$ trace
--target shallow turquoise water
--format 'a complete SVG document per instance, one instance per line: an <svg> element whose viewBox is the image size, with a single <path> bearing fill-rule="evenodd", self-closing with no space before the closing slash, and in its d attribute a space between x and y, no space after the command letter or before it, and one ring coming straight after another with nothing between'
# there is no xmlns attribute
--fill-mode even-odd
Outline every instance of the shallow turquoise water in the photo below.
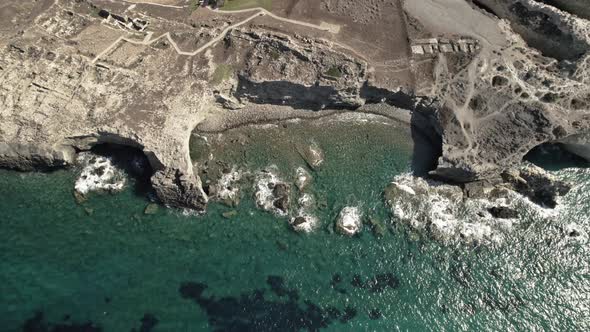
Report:
<svg viewBox="0 0 590 332"><path fill-rule="evenodd" d="M315 191L327 195L328 207L320 213L325 226L310 235L298 235L289 230L286 220L257 210L250 199L243 199L235 219L223 219L220 214L230 209L214 203L204 216L184 216L181 211L160 208L155 216L142 214L148 200L130 188L115 195L94 195L82 206L76 204L72 195L75 171L59 171L47 174L0 171L0 331L22 331L26 322L42 311L44 320L36 331L59 331L58 325L73 326L88 322L105 331L206 331L211 330L262 331L324 328L331 331L551 330L582 331L590 329L590 271L588 243L572 241L564 234L564 225L573 221L588 231L588 171L573 168L558 174L581 185L567 196L563 209L553 220L533 220L513 232L507 244L494 247L446 247L394 225L383 238L377 239L366 229L359 237L349 238L333 234L328 227L341 207L354 201L385 219L379 191L395 175L409 170L411 150L408 131L395 127L366 127L377 135L364 139L345 127L323 128L321 133L310 133L326 150L326 164L315 176ZM240 160L251 167L267 164L276 155L270 143L252 146L254 157ZM283 168L303 161L283 157L276 162Z"/></svg>

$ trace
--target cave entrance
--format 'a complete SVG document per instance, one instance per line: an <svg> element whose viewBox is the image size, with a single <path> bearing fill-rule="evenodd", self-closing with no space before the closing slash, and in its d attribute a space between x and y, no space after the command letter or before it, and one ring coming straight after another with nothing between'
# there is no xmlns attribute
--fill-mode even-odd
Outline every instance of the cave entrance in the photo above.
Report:
<svg viewBox="0 0 590 332"><path fill-rule="evenodd" d="M555 142L548 142L539 145L530 150L523 158L524 161L530 162L546 170L555 171L567 168L585 168L590 166L590 162L583 158L567 150L564 144Z"/></svg>
<svg viewBox="0 0 590 332"><path fill-rule="evenodd" d="M130 184L135 194L145 197L152 192L151 177L153 174L153 169L146 155L140 148L114 143L100 143L95 145L88 151L93 155L109 158L114 167L122 171L128 178Z"/></svg>
<svg viewBox="0 0 590 332"><path fill-rule="evenodd" d="M437 129L434 127L433 122L428 119L428 115L416 111L412 113L411 122L411 134L413 142L412 169L415 176L419 176L421 177L428 176L429 172L435 170L438 166L439 159L442 155L443 151L442 148L443 142L442 137Z"/></svg>

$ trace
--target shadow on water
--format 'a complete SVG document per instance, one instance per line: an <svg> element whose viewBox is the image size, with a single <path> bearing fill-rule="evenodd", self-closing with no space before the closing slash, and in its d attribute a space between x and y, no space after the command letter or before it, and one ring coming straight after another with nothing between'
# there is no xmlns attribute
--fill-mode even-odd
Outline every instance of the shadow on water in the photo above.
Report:
<svg viewBox="0 0 590 332"><path fill-rule="evenodd" d="M131 332L151 332L158 325L159 321L153 314L147 313L142 317L141 321L140 319L141 324L139 328L140 329L132 329Z"/></svg>
<svg viewBox="0 0 590 332"><path fill-rule="evenodd" d="M337 308L331 307L324 309L309 301L303 301L304 307L299 304L297 293L291 290L284 290L289 293L286 301L274 301L265 298L265 290L256 290L249 294L242 294L238 297L227 297L219 298L202 296L207 287L204 283L186 282L181 285L179 290L183 298L192 300L205 310L209 318L209 323L215 331L297 331L304 330L315 331L327 327L338 319L343 322L353 319L357 313L355 309L348 307L341 311Z"/></svg>

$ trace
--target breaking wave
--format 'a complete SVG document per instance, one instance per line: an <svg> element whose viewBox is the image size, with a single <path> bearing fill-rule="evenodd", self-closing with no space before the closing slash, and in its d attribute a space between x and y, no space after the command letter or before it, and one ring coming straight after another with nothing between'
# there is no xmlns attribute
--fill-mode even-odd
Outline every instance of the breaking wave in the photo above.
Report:
<svg viewBox="0 0 590 332"><path fill-rule="evenodd" d="M460 187L414 176L408 173L397 176L385 191L385 198L390 207L392 215L392 222L397 222L407 225L413 230L427 234L436 239L446 243L460 242L473 244L484 243L503 243L506 234L526 221L531 219L538 220L548 220L560 214L562 207L551 209L541 207L520 194L506 188L494 188L485 199L467 198Z"/></svg>
<svg viewBox="0 0 590 332"><path fill-rule="evenodd" d="M125 186L126 182L126 177L123 171L115 166L111 158L103 156L99 156L88 152L79 153L77 161L83 167L79 177L78 178L75 183L74 188L78 193L85 195L90 192L99 191L108 191L110 192L122 190Z"/></svg>

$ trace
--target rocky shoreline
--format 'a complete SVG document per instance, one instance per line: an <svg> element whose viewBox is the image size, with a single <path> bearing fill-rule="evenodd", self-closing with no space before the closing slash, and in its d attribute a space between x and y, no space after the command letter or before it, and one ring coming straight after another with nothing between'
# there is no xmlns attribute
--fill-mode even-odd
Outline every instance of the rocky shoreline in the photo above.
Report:
<svg viewBox="0 0 590 332"><path fill-rule="evenodd" d="M231 29L206 57L196 59L175 53L169 44L140 48L141 64L125 65L114 57L102 63L76 52L54 40L38 37L33 28L1 45L0 64L2 83L0 117L0 167L29 171L73 165L77 153L106 143L133 147L143 151L153 170L151 182L160 200L166 205L204 211L209 200L190 157L189 140L195 128L211 131L233 128L249 123L334 114L344 110L383 114L410 124L416 145L430 144L432 164L429 175L444 181L476 187L486 183L511 182L504 175L514 171L531 148L547 142L562 142L575 153L587 158L590 95L587 91L590 41L587 37L590 25L586 19L531 0L516 1L478 1L494 13L483 12L476 7L447 8L449 16L465 14L465 21L478 20L485 24L464 34L480 40L481 50L457 54L415 55L413 61L431 61L434 77L428 89L416 89L403 85L388 85L377 79L374 64L349 52L326 39L284 34L256 25ZM424 20L416 27L422 35L438 28L444 33L457 34L466 26L442 27L422 16L421 9L405 3L406 14ZM580 53L574 58L560 59L555 55L542 53L547 45L567 46L574 40ZM229 76L215 61L218 53L233 54ZM72 33L72 40L90 24L100 24L100 18L80 15L88 23ZM81 12L89 2L66 5L71 12ZM39 13L37 19L42 21L59 8L50 7L48 13ZM538 37L544 33L551 35L546 44ZM113 54L132 45L123 44L114 49ZM414 78L425 75L414 68Z"/></svg>

